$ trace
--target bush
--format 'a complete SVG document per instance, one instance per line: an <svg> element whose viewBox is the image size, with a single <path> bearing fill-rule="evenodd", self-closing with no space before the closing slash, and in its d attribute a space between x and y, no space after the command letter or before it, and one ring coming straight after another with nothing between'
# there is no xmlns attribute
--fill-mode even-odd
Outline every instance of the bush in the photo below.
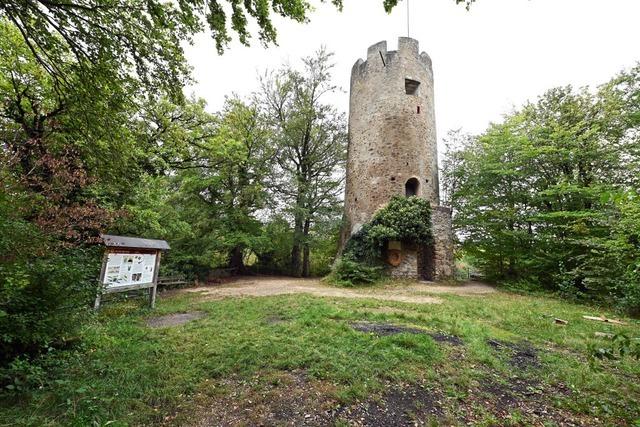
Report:
<svg viewBox="0 0 640 427"><path fill-rule="evenodd" d="M620 293L622 296L618 299L622 309L632 316L636 317L640 317L640 261L638 261L639 265L636 267L629 267L629 272L623 276L624 283L621 287Z"/></svg>
<svg viewBox="0 0 640 427"><path fill-rule="evenodd" d="M380 266L382 253L388 241L396 240L412 244L424 245L433 242L433 237L431 227L431 208L429 202L418 197L393 197L388 205L376 212L371 221L365 225L349 239L345 247L342 259L334 266L334 283L351 286L363 283L372 283L381 279L384 274L384 267Z"/></svg>
<svg viewBox="0 0 640 427"><path fill-rule="evenodd" d="M0 367L5 367L21 355L21 362L15 366L24 366L28 358L35 356L47 349L66 345L76 333L97 291L100 258L98 249L62 248L45 236L32 224L22 219L5 199L0 194Z"/></svg>
<svg viewBox="0 0 640 427"><path fill-rule="evenodd" d="M433 239L431 227L431 208L428 201L415 196L406 198L397 196L392 198L388 205L376 212L371 221L363 225L361 229L350 238L345 247L344 253L349 255L353 259L362 262L378 262L386 243L393 240L422 245L431 243Z"/></svg>
<svg viewBox="0 0 640 427"><path fill-rule="evenodd" d="M332 282L338 285L349 287L359 284L372 284L382 279L383 278L384 268L380 266L371 266L353 260L347 257L342 257L336 264L333 271Z"/></svg>
<svg viewBox="0 0 640 427"><path fill-rule="evenodd" d="M74 337L80 324L89 311L91 301L95 298L98 283L99 265L97 250L73 249L54 256L32 258L11 263L0 263L0 367L10 362L19 355L34 356L46 348L64 346Z"/></svg>

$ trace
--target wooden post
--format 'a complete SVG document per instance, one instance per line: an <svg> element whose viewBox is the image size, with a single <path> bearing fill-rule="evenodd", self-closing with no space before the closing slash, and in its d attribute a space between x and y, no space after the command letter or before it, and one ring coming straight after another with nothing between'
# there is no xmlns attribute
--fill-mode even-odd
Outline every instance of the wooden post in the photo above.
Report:
<svg viewBox="0 0 640 427"><path fill-rule="evenodd" d="M94 310L98 310L100 305L102 292L103 292L106 269L108 258L108 250L104 253L103 257L101 271L99 281L99 286L94 304Z"/></svg>
<svg viewBox="0 0 640 427"><path fill-rule="evenodd" d="M154 272L153 281L153 285L150 289L149 299L149 303L151 308L155 308L155 305L157 289L159 270L161 255L161 251L157 250L156 253L156 258Z"/></svg>

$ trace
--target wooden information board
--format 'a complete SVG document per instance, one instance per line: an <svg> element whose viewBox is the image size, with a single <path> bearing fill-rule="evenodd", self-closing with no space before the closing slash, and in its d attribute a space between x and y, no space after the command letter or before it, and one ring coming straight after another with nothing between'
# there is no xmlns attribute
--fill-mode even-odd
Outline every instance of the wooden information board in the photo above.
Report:
<svg viewBox="0 0 640 427"><path fill-rule="evenodd" d="M123 236L100 235L106 247L100 277L100 288L94 305L97 310L100 305L102 294L121 292L142 289L150 289L149 303L152 309L155 305L159 269L162 252L169 249L167 242L163 240L147 239Z"/></svg>

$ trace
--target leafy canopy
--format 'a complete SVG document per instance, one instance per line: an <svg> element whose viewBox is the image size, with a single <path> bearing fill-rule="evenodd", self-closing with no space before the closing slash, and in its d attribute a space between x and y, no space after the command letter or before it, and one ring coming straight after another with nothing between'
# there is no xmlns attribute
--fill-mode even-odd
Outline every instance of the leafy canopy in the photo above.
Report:
<svg viewBox="0 0 640 427"><path fill-rule="evenodd" d="M595 91L562 87L549 90L537 102L525 106L476 137L452 135L459 148L449 153L443 174L444 187L454 209L454 224L466 252L475 258L486 275L491 279L520 283L535 283L569 297L613 300L634 311L640 312L640 306L637 259L640 247L637 242L637 191L640 173L640 141L638 131L640 124L640 65L622 73Z"/></svg>

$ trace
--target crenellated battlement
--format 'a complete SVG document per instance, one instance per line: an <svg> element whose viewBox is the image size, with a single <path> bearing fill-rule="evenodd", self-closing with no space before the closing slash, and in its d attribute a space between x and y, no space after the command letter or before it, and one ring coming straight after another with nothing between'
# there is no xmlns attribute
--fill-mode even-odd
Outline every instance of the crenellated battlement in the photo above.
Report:
<svg viewBox="0 0 640 427"><path fill-rule="evenodd" d="M367 50L367 55L366 60L358 59L355 63L352 70L352 74L356 73L360 73L365 70L367 66L374 66L378 65L386 67L393 67L397 62L398 57L408 60L413 59L422 64L428 71L432 72L432 66L431 59L426 52L419 53L419 42L415 39L407 37L398 37L398 50L387 50L387 41L381 41L370 46Z"/></svg>

